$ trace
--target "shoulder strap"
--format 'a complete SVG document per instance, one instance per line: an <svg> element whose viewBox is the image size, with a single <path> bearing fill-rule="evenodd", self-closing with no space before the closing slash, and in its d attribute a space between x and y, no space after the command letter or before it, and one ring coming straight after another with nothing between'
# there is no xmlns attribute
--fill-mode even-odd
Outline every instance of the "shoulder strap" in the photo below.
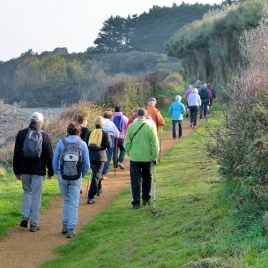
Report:
<svg viewBox="0 0 268 268"><path fill-rule="evenodd" d="M139 131L145 124L146 122L142 124L137 131L136 131L131 139L131 143L133 139Z"/></svg>
<svg viewBox="0 0 268 268"><path fill-rule="evenodd" d="M82 142L81 138L80 138L75 142L68 142L64 139L66 138L63 138L62 141L65 147L66 146L69 144L77 144L79 147Z"/></svg>

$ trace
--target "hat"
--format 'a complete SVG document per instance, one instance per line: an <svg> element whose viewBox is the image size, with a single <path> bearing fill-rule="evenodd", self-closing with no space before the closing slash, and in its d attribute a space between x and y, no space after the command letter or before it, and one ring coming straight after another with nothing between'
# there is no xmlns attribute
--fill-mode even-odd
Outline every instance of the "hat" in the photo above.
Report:
<svg viewBox="0 0 268 268"><path fill-rule="evenodd" d="M34 112L31 116L31 121L43 121L43 117L44 118L42 113L36 112Z"/></svg>
<svg viewBox="0 0 268 268"><path fill-rule="evenodd" d="M176 95L175 99L178 100L182 101L181 100L181 96L180 95Z"/></svg>
<svg viewBox="0 0 268 268"><path fill-rule="evenodd" d="M152 101L157 103L157 100L154 98L152 97L148 99L148 102L151 102Z"/></svg>

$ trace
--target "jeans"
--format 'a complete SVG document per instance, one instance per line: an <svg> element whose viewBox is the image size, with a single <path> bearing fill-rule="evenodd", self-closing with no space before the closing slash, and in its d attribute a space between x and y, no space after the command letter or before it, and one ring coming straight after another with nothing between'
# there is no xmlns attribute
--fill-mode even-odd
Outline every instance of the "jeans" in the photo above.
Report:
<svg viewBox="0 0 268 268"><path fill-rule="evenodd" d="M130 167L131 187L132 195L133 201L132 199L132 204L140 204L140 200L141 182L142 184L142 199L146 201L150 200L151 196L150 191L151 193L151 183L152 179L151 174L151 162L142 162L130 161Z"/></svg>
<svg viewBox="0 0 268 268"><path fill-rule="evenodd" d="M63 179L60 173L56 176L58 176L58 181L63 202L62 213L63 217L62 224L68 228L66 229L74 229L78 219L78 210L80 195L80 187L82 178L80 178L76 180L67 180Z"/></svg>
<svg viewBox="0 0 268 268"><path fill-rule="evenodd" d="M196 126L197 118L197 114L199 107L200 106L190 106L190 124L194 123L192 124L195 126Z"/></svg>
<svg viewBox="0 0 268 268"><path fill-rule="evenodd" d="M122 138L115 138L115 144L113 152L113 160L114 168L115 168L119 167L117 165L118 162L123 163L125 154L126 152L124 146L123 147L124 139ZM120 150L119 157L118 159L118 150Z"/></svg>
<svg viewBox="0 0 268 268"><path fill-rule="evenodd" d="M105 162L97 161L90 161L90 163L92 170L92 177L89 191L88 192L88 198L93 199L97 192L98 189L99 191L102 187L101 183L102 179L102 172Z"/></svg>
<svg viewBox="0 0 268 268"><path fill-rule="evenodd" d="M202 114L202 111L204 111L204 117L206 117L207 112L207 108L208 102L201 102L200 114Z"/></svg>
<svg viewBox="0 0 268 268"><path fill-rule="evenodd" d="M104 165L102 172L103 175L108 173L109 172L109 168L111 160L113 153L113 152L115 145L115 140L113 136L111 136L112 143L112 147L111 148L107 149L106 153L107 155L107 160Z"/></svg>
<svg viewBox="0 0 268 268"><path fill-rule="evenodd" d="M176 123L178 123L178 137L180 138L182 135L182 120L172 120L172 126L173 124L172 131L174 140L176 137Z"/></svg>
<svg viewBox="0 0 268 268"><path fill-rule="evenodd" d="M30 223L30 224L35 225L37 225L39 220L40 215L41 203L41 197L44 180L44 176L36 175L24 174L21 176L22 182L22 187L24 191L23 197L22 210L22 217L25 218L30 218L31 216Z"/></svg>

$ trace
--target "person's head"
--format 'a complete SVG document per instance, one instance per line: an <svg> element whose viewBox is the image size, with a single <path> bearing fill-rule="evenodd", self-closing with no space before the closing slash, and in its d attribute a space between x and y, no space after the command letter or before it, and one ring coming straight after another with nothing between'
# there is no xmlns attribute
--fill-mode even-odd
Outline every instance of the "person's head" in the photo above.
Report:
<svg viewBox="0 0 268 268"><path fill-rule="evenodd" d="M147 110L144 108L139 108L137 112L138 118L141 119L145 119L148 114Z"/></svg>
<svg viewBox="0 0 268 268"><path fill-rule="evenodd" d="M121 112L122 111L120 106L115 106L115 112Z"/></svg>
<svg viewBox="0 0 268 268"><path fill-rule="evenodd" d="M67 130L67 134L70 135L75 135L80 136L81 132L81 128L80 124L72 122L68 125Z"/></svg>
<svg viewBox="0 0 268 268"><path fill-rule="evenodd" d="M87 126L87 122L88 118L86 115L78 114L77 116L77 120L76 120L78 124L80 124L84 126Z"/></svg>
<svg viewBox="0 0 268 268"><path fill-rule="evenodd" d="M103 117L107 119L111 119L113 114L111 111L105 111Z"/></svg>
<svg viewBox="0 0 268 268"><path fill-rule="evenodd" d="M208 83L207 86L209 89L211 87L211 83Z"/></svg>
<svg viewBox="0 0 268 268"><path fill-rule="evenodd" d="M205 88L207 88L207 84L205 82L202 87Z"/></svg>
<svg viewBox="0 0 268 268"><path fill-rule="evenodd" d="M197 94L198 93L198 89L197 88L193 88L192 93Z"/></svg>
<svg viewBox="0 0 268 268"><path fill-rule="evenodd" d="M105 121L103 117L101 116L97 116L94 120L94 124L96 128L103 128L105 123Z"/></svg>
<svg viewBox="0 0 268 268"><path fill-rule="evenodd" d="M201 80L197 80L196 83L196 87L200 88L202 85L202 84Z"/></svg>
<svg viewBox="0 0 268 268"><path fill-rule="evenodd" d="M132 115L137 114L137 110L138 112L139 107L134 107L132 110Z"/></svg>
<svg viewBox="0 0 268 268"><path fill-rule="evenodd" d="M189 89L192 89L194 87L191 85L189 85Z"/></svg>
<svg viewBox="0 0 268 268"><path fill-rule="evenodd" d="M157 101L155 98L152 97L148 99L148 104L154 106L156 105Z"/></svg>
<svg viewBox="0 0 268 268"><path fill-rule="evenodd" d="M44 118L42 113L36 112L34 112L31 116L30 121L31 119L31 123L35 123L39 125L40 126L42 125L43 121Z"/></svg>
<svg viewBox="0 0 268 268"><path fill-rule="evenodd" d="M177 100L181 101L181 96L180 95L176 95L175 100Z"/></svg>

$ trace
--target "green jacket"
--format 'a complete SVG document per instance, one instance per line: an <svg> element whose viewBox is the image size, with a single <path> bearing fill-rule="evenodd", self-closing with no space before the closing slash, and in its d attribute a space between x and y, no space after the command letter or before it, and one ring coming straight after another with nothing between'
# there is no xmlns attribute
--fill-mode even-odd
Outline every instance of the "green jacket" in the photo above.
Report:
<svg viewBox="0 0 268 268"><path fill-rule="evenodd" d="M157 156L158 150L158 138L155 130L153 126L146 122L146 120L138 119L138 120L128 126L128 127L124 141L124 147L126 150L126 152L129 156L131 161L142 162L146 162L155 161ZM136 132L140 127L144 123L145 123L141 129L137 133L133 139L133 137Z"/></svg>

